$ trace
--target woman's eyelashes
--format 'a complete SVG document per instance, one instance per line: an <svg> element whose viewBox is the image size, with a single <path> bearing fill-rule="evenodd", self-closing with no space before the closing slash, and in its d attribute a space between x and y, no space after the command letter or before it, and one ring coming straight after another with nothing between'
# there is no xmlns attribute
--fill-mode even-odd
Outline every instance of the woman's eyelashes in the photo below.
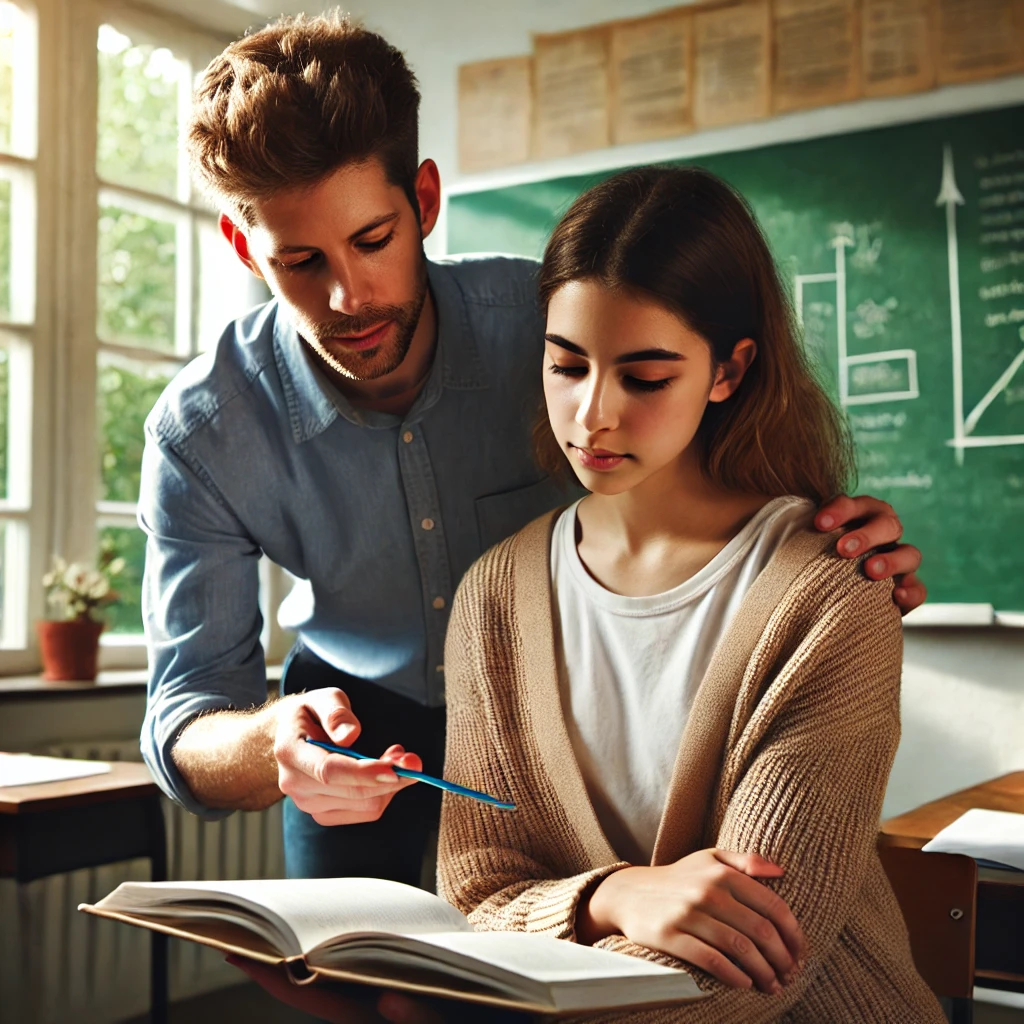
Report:
<svg viewBox="0 0 1024 1024"><path fill-rule="evenodd" d="M648 393L661 390L669 386L674 378L667 378L655 380L649 380L625 375L621 378L623 385L628 389L643 393ZM549 368L550 372L560 376L575 378L584 377L587 373L587 366L564 366L554 363Z"/></svg>

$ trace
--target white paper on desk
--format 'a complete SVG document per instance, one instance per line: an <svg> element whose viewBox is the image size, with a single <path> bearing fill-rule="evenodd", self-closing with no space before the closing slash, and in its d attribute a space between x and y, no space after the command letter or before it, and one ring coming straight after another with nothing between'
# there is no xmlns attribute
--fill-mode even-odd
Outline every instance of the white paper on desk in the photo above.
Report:
<svg viewBox="0 0 1024 1024"><path fill-rule="evenodd" d="M0 787L17 786L59 781L80 778L109 773L111 769L110 764L102 762L0 752Z"/></svg>
<svg viewBox="0 0 1024 1024"><path fill-rule="evenodd" d="M982 862L987 862L992 866L1004 866L1024 871L1024 814L980 809L970 809L941 831L922 848L926 852L942 852L964 854Z"/></svg>

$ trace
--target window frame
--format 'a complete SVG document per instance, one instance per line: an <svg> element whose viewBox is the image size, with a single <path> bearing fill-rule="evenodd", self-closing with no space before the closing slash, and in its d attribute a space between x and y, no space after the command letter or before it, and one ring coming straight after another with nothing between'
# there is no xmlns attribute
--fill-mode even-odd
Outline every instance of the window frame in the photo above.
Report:
<svg viewBox="0 0 1024 1024"><path fill-rule="evenodd" d="M45 617L47 608L41 580L55 551L72 560L95 560L101 525L137 527L133 504L103 501L97 453L97 381L100 352L177 368L195 355L199 299L193 267L182 267L181 250L177 254L175 353L100 340L97 323L98 211L101 197L125 197L134 205L149 205L172 213L179 219L178 240L188 239L186 263L200 252L198 222L216 221L216 215L188 183L180 156L178 196L160 196L100 179L97 171L98 79L97 38L100 24L111 24L137 42L167 47L189 66L178 108L186 107L195 74L234 37L119 0L15 0L18 6L33 10L38 38L36 152L26 156L0 154L0 178L8 167L34 179L33 204L19 204L22 217L33 216L35 227L35 321L29 324L0 322L0 342L13 338L18 371L32 386L10 390L19 416L28 421L28 430L10 431L9 454L21 469L25 485L0 503L0 520L21 524L1 541L20 558L16 584L21 595L20 616L6 617L0 652L0 676L33 672L41 667L33 620ZM142 633L101 637L100 668L145 668L146 650ZM281 570L261 566L267 611L274 611L286 587ZM268 613L263 638L268 661L280 659L288 642Z"/></svg>

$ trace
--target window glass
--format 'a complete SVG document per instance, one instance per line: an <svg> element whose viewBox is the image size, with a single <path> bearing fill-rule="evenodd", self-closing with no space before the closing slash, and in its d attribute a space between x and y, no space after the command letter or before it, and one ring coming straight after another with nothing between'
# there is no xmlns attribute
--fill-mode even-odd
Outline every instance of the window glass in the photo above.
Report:
<svg viewBox="0 0 1024 1024"><path fill-rule="evenodd" d="M101 563L107 563L115 558L124 558L124 568L112 581L113 588L118 595L118 601L103 611L108 625L108 631L115 634L139 634L143 633L141 606L141 593L146 537L139 528L106 525L98 529L98 549Z"/></svg>
<svg viewBox="0 0 1024 1024"><path fill-rule="evenodd" d="M187 67L166 48L134 43L130 38L109 25L101 25L98 34L98 107L97 174L105 181L173 197L179 193L179 92L187 77Z"/></svg>
<svg viewBox="0 0 1024 1024"><path fill-rule="evenodd" d="M20 16L20 12L13 3L3 2L0 6L0 150L11 151L14 93L15 32Z"/></svg>
<svg viewBox="0 0 1024 1024"><path fill-rule="evenodd" d="M104 354L99 359L97 378L99 453L101 481L100 501L133 502L138 500L144 437L144 420L176 370L163 364L143 364Z"/></svg>
<svg viewBox="0 0 1024 1024"><path fill-rule="evenodd" d="M176 226L173 221L163 220L115 205L102 205L100 209L98 243L97 330L102 340L142 346L165 352L173 352L175 348L176 294Z"/></svg>

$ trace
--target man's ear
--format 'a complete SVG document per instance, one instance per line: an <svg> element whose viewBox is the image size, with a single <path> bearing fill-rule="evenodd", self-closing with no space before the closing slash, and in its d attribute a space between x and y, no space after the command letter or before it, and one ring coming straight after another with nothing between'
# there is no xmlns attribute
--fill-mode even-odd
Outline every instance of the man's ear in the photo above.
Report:
<svg viewBox="0 0 1024 1024"><path fill-rule="evenodd" d="M224 213L219 215L218 224L221 232L227 240L240 260L253 274L262 280L263 274L249 253L248 240L244 232Z"/></svg>
<svg viewBox="0 0 1024 1024"><path fill-rule="evenodd" d="M729 359L721 363L717 366L711 390L707 401L718 402L726 400L736 391L757 354L757 345L751 338L744 338L737 342Z"/></svg>
<svg viewBox="0 0 1024 1024"><path fill-rule="evenodd" d="M424 239L429 235L435 226L440 212L441 198L441 188L439 172L434 160L428 159L422 163L418 169L414 185L420 214L421 235Z"/></svg>

